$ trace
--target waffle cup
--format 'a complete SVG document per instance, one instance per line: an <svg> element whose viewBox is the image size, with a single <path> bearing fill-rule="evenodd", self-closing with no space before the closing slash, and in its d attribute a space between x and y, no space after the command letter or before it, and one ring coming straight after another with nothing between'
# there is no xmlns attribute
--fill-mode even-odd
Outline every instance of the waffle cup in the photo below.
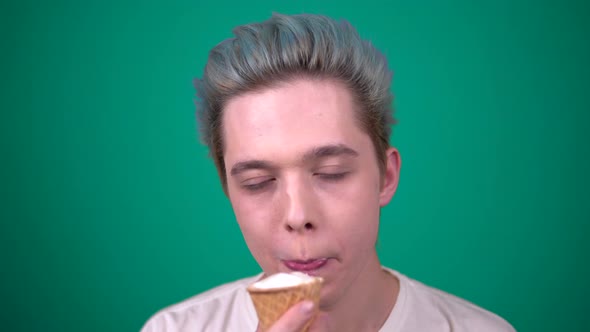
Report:
<svg viewBox="0 0 590 332"><path fill-rule="evenodd" d="M312 323L318 311L321 287L323 279L318 277L312 281L300 284L295 286L266 289L260 289L249 286L247 289L252 300L259 319L259 325L263 332L268 330L289 308L298 303L305 300L311 300L314 304L315 312L313 317L306 324L300 332L307 332L309 327Z"/></svg>

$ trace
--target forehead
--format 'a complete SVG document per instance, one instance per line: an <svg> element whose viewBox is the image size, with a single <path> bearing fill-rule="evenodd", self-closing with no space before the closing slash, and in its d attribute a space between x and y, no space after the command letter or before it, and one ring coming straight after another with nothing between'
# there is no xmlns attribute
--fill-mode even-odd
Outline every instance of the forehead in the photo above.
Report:
<svg viewBox="0 0 590 332"><path fill-rule="evenodd" d="M355 104L349 90L341 83L330 80L299 79L299 80L283 83L279 86L245 94L230 99L225 107L222 123L222 129L224 144L224 157L228 166L237 160L246 159L282 159L286 160L300 156L318 146L344 144L358 149L365 143L370 141L368 135L361 131L355 116Z"/></svg>

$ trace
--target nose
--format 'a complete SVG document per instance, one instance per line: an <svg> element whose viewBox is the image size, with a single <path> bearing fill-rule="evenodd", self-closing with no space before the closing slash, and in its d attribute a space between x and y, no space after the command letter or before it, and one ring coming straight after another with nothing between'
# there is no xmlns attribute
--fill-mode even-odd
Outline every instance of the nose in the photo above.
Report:
<svg viewBox="0 0 590 332"><path fill-rule="evenodd" d="M313 210L314 200L312 191L308 189L310 187L301 181L292 181L286 184L284 205L285 209L284 221L285 229L290 232L305 232L314 230L317 226L315 221L313 219Z"/></svg>

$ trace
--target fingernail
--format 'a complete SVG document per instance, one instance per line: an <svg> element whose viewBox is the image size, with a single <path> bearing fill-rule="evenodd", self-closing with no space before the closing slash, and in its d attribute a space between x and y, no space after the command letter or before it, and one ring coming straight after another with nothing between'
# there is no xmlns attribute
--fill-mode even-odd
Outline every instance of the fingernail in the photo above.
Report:
<svg viewBox="0 0 590 332"><path fill-rule="evenodd" d="M308 314L312 312L314 305L314 303L310 301L305 301L300 307L301 312L304 314Z"/></svg>

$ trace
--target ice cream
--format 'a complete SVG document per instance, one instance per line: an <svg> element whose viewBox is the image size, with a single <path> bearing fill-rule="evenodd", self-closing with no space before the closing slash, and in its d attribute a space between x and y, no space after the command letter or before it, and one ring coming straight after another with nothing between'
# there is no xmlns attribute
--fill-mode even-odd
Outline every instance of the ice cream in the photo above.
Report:
<svg viewBox="0 0 590 332"><path fill-rule="evenodd" d="M259 319L260 326L264 332L292 306L304 300L310 300L315 303L316 313L319 304L320 292L323 278L310 276L300 272L293 272L291 273L280 273L272 275L249 286L247 289L251 297ZM311 319L302 331L306 332L313 319Z"/></svg>

